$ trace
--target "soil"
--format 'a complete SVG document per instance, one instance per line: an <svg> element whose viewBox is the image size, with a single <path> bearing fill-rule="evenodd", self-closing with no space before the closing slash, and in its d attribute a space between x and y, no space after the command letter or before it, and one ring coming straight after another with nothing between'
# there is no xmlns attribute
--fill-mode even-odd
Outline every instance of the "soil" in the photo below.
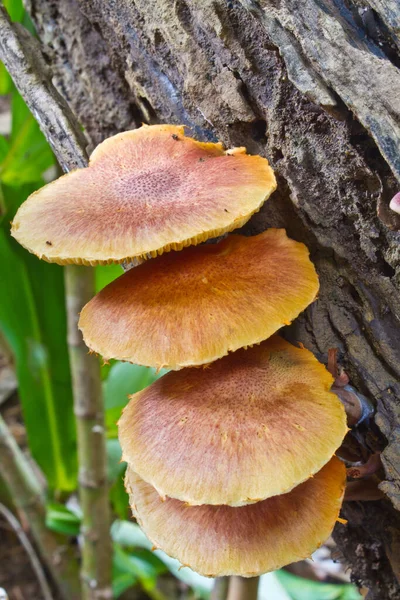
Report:
<svg viewBox="0 0 400 600"><path fill-rule="evenodd" d="M9 523L0 514L0 587L4 588L8 595L9 600L42 600L43 596L35 574L32 568L29 557ZM26 447L26 434L22 419L21 411L17 395L15 393L2 407L2 415L22 450ZM0 479L0 502L11 508L11 500L7 495ZM54 600L58 597L54 595Z"/></svg>
<svg viewBox="0 0 400 600"><path fill-rule="evenodd" d="M32 569L29 558L25 550L20 543L16 535L6 520L0 516L0 588L3 587L6 591L10 600L42 600L43 597L35 575Z"/></svg>

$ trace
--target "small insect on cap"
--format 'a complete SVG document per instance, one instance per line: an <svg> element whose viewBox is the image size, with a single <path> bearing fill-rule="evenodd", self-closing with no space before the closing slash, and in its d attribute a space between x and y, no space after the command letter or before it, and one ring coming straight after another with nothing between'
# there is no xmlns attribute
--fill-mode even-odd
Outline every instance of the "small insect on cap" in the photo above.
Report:
<svg viewBox="0 0 400 600"><path fill-rule="evenodd" d="M71 172L32 194L16 213L11 232L20 244L41 258L61 264L103 264L156 255L171 250L198 243L240 227L257 211L276 188L275 176L266 159L259 156L247 156L244 149L225 152L220 143L203 143L185 136L183 127L171 125L153 125L118 134L102 142L91 155L89 167Z"/></svg>
<svg viewBox="0 0 400 600"><path fill-rule="evenodd" d="M142 391L132 396L119 422L119 436L123 452L123 459L142 478L156 488L161 495L173 497L191 504L224 504L239 506L287 492L317 472L327 463L341 443L347 431L345 411L337 396L329 391L334 379L307 349L296 348L276 335L261 344L247 350L240 350L213 363L207 369L189 368L169 373Z"/></svg>
<svg viewBox="0 0 400 600"><path fill-rule="evenodd" d="M172 369L209 363L241 347L261 342L293 319L314 300L318 290L318 278L305 246L288 238L284 230L270 229L255 237L232 235L218 243L188 248L180 252L173 252L144 263L128 272L107 286L82 309L79 325L87 346L106 358L114 358L157 368L168 367Z"/></svg>
<svg viewBox="0 0 400 600"><path fill-rule="evenodd" d="M345 486L345 466L335 457L313 477L286 494L273 497L258 503L240 507L199 505L190 507L176 499L162 499L154 488L128 468L125 481L133 513L143 530L156 547L160 548L183 564L206 576L218 576L235 575L250 577L278 569L290 563L309 557L330 535L338 517Z"/></svg>

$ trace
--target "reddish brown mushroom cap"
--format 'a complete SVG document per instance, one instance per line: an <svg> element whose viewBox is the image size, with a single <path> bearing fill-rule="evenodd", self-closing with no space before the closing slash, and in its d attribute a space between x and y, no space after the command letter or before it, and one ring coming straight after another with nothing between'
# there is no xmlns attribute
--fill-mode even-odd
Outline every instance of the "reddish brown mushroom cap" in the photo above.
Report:
<svg viewBox="0 0 400 600"><path fill-rule="evenodd" d="M12 234L20 244L41 258L61 264L102 264L127 260L137 257L155 256L169 250L195 244L242 226L276 188L275 178L267 160L258 156L247 156L244 148L237 152L225 152L221 144L203 143L184 136L184 127L169 125L155 125L124 132L106 140L96 148L91 157L89 168L76 170L62 177L31 195L16 214L12 228Z"/></svg>
<svg viewBox="0 0 400 600"><path fill-rule="evenodd" d="M397 213L400 214L400 192L398 192L392 199L389 205L390 209Z"/></svg>
<svg viewBox="0 0 400 600"><path fill-rule="evenodd" d="M218 243L188 248L180 252L169 253L132 269L106 287L83 308L79 323L87 346L107 358L114 358L148 366L178 368L209 363L241 347L257 343L267 338L298 315L315 297L318 290L318 279L305 246L288 238L284 230L269 229L260 235L248 238L235 234Z"/></svg>
<svg viewBox="0 0 400 600"><path fill-rule="evenodd" d="M124 459L139 476L156 488L160 495L173 497L191 504L224 504L239 506L287 492L322 468L340 445L347 431L345 411L340 401L330 390L333 378L308 350L297 348L275 335L261 344L247 350L240 350L213 363L207 369L189 368L169 373L142 391L132 396L119 422L119 434Z"/></svg>
<svg viewBox="0 0 400 600"><path fill-rule="evenodd" d="M238 575L248 577L275 570L289 563L306 558L328 538L337 519L342 501L345 483L345 467L335 456L320 472L287 494L273 497L258 503L241 507L219 506L189 506L178 500L167 498L164 502L154 488L128 468L125 481L134 515L148 537L155 545L185 565L206 576Z"/></svg>

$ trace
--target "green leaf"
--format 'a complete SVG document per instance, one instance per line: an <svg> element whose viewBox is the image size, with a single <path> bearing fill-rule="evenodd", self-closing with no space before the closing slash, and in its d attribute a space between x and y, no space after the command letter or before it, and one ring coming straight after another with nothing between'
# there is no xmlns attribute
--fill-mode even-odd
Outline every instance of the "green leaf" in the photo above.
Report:
<svg viewBox="0 0 400 600"><path fill-rule="evenodd" d="M199 598L208 598L209 592L212 585L212 579L204 577L196 573L187 567L183 568L179 561L170 557L161 550L155 550L154 555L160 559L174 576L194 589ZM142 548L150 551L153 545L136 523L127 521L117 520L112 524L111 531L111 535L114 542L124 548Z"/></svg>
<svg viewBox="0 0 400 600"><path fill-rule="evenodd" d="M118 566L113 566L112 585L113 594L113 598L117 599L126 591L132 587L137 584L137 579L131 573L119 570Z"/></svg>
<svg viewBox="0 0 400 600"><path fill-rule="evenodd" d="M293 600L361 600L362 598L355 586L348 584L336 584L313 581L296 576L284 570L276 571L277 578Z"/></svg>
<svg viewBox="0 0 400 600"><path fill-rule="evenodd" d="M126 464L121 462L122 451L118 439L107 439L106 442L107 468L107 477L109 482L114 482L118 476L121 476L125 469Z"/></svg>
<svg viewBox="0 0 400 600"><path fill-rule="evenodd" d="M114 513L120 518L124 519L128 518L130 510L129 507L129 498L127 493L125 490L124 481L123 481L126 468L126 463L121 461L122 452L118 439L106 439L107 465L107 472L108 480L111 485L109 492L109 497Z"/></svg>
<svg viewBox="0 0 400 600"><path fill-rule="evenodd" d="M128 589L136 585L138 580L134 572L132 571L131 566L123 550L116 544L114 544L113 555L113 578L112 585L114 597L117 598Z"/></svg>
<svg viewBox="0 0 400 600"><path fill-rule="evenodd" d="M10 17L13 22L22 22L24 15L24 8L22 0L3 0L3 4L7 11Z"/></svg>
<svg viewBox="0 0 400 600"><path fill-rule="evenodd" d="M10 138L9 151L2 161L0 168L0 177L3 182L10 186L21 186L22 184L39 181L46 170L54 164L54 157L52 152L36 121L30 113L24 102L19 94L16 91L13 95L12 106L12 129Z"/></svg>
<svg viewBox="0 0 400 600"><path fill-rule="evenodd" d="M62 267L42 262L27 252L9 236L8 223L4 222L0 232L0 278L4 292L0 301L0 326L14 354L21 402L31 452L46 476L50 489L69 490L75 489L77 468L76 462L75 427L72 406L72 392L66 336L66 321L63 274Z"/></svg>
<svg viewBox="0 0 400 600"><path fill-rule="evenodd" d="M20 396L30 449L33 456L46 476L51 490L71 490L75 488L77 475L75 426L72 407L72 391L66 335L66 319L63 272L59 266L42 262L26 251L10 236L9 223L21 203L42 184L42 174L55 160L39 128L19 94L15 90L12 101L12 130L8 144L0 141L0 167L2 214L0 230L0 279L4 292L0 298L0 326L14 354ZM21 17L18 7L21 3L13 0L8 6L16 19Z"/></svg>
<svg viewBox="0 0 400 600"><path fill-rule="evenodd" d="M0 95L3 96L9 94L13 89L13 82L11 77L6 69L5 65L1 62L0 63Z"/></svg>
<svg viewBox="0 0 400 600"><path fill-rule="evenodd" d="M96 281L96 292L98 292L102 289L107 285L116 279L124 273L122 266L117 264L117 265L103 265L95 267L96 271L95 273Z"/></svg>
<svg viewBox="0 0 400 600"><path fill-rule="evenodd" d="M109 496L113 512L119 519L125 520L129 518L130 514L129 497L125 489L124 482L124 470L117 478L110 488L109 492Z"/></svg>
<svg viewBox="0 0 400 600"><path fill-rule="evenodd" d="M5 137L1 135L0 136L0 164L2 163L9 151L9 145Z"/></svg>
<svg viewBox="0 0 400 600"><path fill-rule="evenodd" d="M115 520L111 527L111 534L113 541L122 546L127 547L133 547L144 548L150 550L154 546L136 523L128 521Z"/></svg>
<svg viewBox="0 0 400 600"><path fill-rule="evenodd" d="M117 278L123 274L123 270L121 265L100 265L95 267L95 278L96 294L107 285ZM112 359L104 363L101 363L101 377L102 381L106 380L113 365L116 364L116 361ZM118 419L120 417L116 414L115 423ZM115 431L114 434L115 437Z"/></svg>
<svg viewBox="0 0 400 600"><path fill-rule="evenodd" d="M166 567L161 561L148 550L141 550L137 551L131 550L128 551L123 549L118 544L114 544L114 557L113 561L115 566L119 573L124 573L129 574L134 577L154 600L160 600L164 599L164 595L156 589L157 577L166 572Z"/></svg>
<svg viewBox="0 0 400 600"><path fill-rule="evenodd" d="M167 371L163 370L157 373L155 369L136 365L128 363L116 362L111 368L107 379L103 385L106 415L106 425L108 437L117 437L117 422L120 417L122 410L128 402L128 396L137 392L143 389L149 385Z"/></svg>
<svg viewBox="0 0 400 600"><path fill-rule="evenodd" d="M46 508L46 526L51 530L70 536L76 536L79 534L80 530L81 519L76 514L60 503L49 503Z"/></svg>

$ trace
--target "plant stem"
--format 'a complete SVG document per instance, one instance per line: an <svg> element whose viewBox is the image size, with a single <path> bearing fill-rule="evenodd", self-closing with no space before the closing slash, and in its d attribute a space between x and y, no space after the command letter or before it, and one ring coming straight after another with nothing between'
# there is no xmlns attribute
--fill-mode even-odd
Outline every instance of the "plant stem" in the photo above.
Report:
<svg viewBox="0 0 400 600"><path fill-rule="evenodd" d="M247 578L240 577L236 576L231 576L230 579L227 600L257 600L259 580L259 577Z"/></svg>
<svg viewBox="0 0 400 600"><path fill-rule="evenodd" d="M228 591L229 583L229 577L219 577L215 580L213 588L210 594L210 600L226 600Z"/></svg>
<svg viewBox="0 0 400 600"><path fill-rule="evenodd" d="M39 559L35 551L17 518L13 514L10 510L0 503L0 512L13 529L21 544L24 548L30 560L33 571L34 571L42 592L44 600L53 600L53 596L48 584Z"/></svg>
<svg viewBox="0 0 400 600"><path fill-rule="evenodd" d="M66 543L66 538L47 529L45 522L45 500L43 490L29 463L14 439L0 414L0 472L10 492L17 509L24 515L24 519L29 526L42 558L46 564L64 600L80 600L79 569L78 564L72 550Z"/></svg>
<svg viewBox="0 0 400 600"><path fill-rule="evenodd" d="M77 326L79 313L82 308L94 295L95 270L87 267L71 265L65 268L66 295L68 326L68 341L74 396L74 409L77 427L79 478L79 493L83 516L81 529L83 538L81 578L83 595L84 600L112 599L111 580L111 571L112 549L110 534L110 517L106 463L104 416L101 388L100 368L97 356L89 354Z"/></svg>

